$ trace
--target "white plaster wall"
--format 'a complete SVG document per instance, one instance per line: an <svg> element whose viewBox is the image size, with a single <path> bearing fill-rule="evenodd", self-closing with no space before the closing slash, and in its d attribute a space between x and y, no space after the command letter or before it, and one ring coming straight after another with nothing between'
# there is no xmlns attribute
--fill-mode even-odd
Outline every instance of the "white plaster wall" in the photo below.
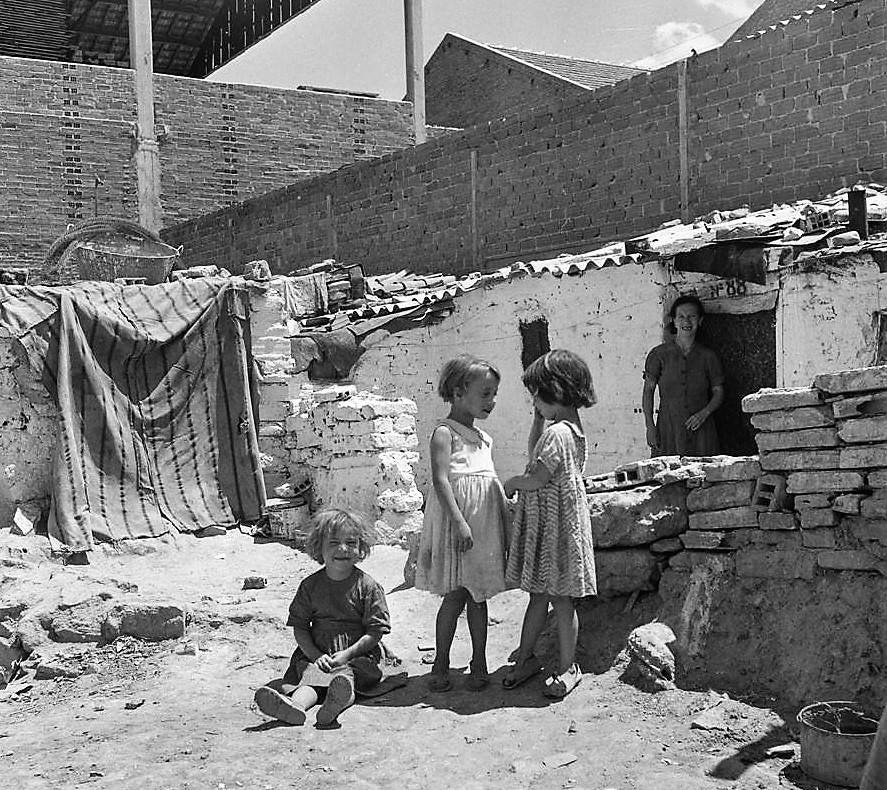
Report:
<svg viewBox="0 0 887 790"><path fill-rule="evenodd" d="M791 272L783 281L777 309L777 373L779 385L789 387L808 386L818 374L874 365L877 343L877 324L875 314L886 307L884 294L887 275L881 273L869 255L840 258L839 264L826 266L819 265L816 270Z"/></svg>
<svg viewBox="0 0 887 790"><path fill-rule="evenodd" d="M438 372L445 361L459 353L470 352L486 358L498 366L503 376L496 408L484 427L493 437L497 469L502 478L523 471L526 461L526 439L532 416L531 398L521 383L521 342L518 322L543 317L548 321L551 347L571 349L586 358L594 379L599 404L581 413L589 440L589 474L606 471L621 463L648 455L641 409L642 373L646 352L661 341L664 270L659 264L629 265L587 271L583 276L528 276L469 292L455 299L455 312L439 324L392 334L378 332L366 339L366 350L353 372L353 382L361 389L373 389L387 396L408 396L418 405L419 464L416 476L421 490L426 490L428 479L428 438L436 420L446 416L448 407L436 394Z"/></svg>

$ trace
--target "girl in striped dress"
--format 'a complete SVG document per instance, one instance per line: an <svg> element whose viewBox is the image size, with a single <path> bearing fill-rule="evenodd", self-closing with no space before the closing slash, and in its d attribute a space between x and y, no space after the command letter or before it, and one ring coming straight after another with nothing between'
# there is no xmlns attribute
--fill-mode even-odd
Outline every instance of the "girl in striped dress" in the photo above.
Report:
<svg viewBox="0 0 887 790"><path fill-rule="evenodd" d="M517 659L502 681L506 688L516 687L540 671L543 663L534 655L535 643L545 624L550 603L556 614L560 664L546 679L545 695L554 698L564 697L580 682L582 675L575 658L579 624L574 599L596 594L597 589L590 519L583 477L588 445L577 409L596 403L590 372L584 361L571 351L553 350L538 358L524 371L523 382L533 397L535 413L529 439L529 461L527 472L505 482L506 496L518 495L506 576L506 580L531 594L523 622Z"/></svg>

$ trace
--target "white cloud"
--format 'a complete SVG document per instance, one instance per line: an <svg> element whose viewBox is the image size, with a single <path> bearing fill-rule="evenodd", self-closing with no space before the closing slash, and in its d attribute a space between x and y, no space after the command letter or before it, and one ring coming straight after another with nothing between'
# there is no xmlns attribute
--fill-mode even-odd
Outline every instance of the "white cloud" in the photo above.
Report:
<svg viewBox="0 0 887 790"><path fill-rule="evenodd" d="M761 4L761 0L695 0L704 8L713 7L720 11L732 19L745 19Z"/></svg>
<svg viewBox="0 0 887 790"><path fill-rule="evenodd" d="M652 70L688 56L694 48L697 53L719 46L720 41L706 32L702 25L694 22L685 22L669 21L656 27L654 34L653 49L654 53L632 64L638 67Z"/></svg>

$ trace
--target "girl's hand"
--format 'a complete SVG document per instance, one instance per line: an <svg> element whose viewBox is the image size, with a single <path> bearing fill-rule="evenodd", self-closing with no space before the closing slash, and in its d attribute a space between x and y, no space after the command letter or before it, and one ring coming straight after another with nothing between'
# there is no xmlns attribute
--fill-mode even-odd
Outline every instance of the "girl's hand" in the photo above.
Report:
<svg viewBox="0 0 887 790"><path fill-rule="evenodd" d="M652 449L656 449L658 446L658 440L656 428L655 426L651 426L646 429L646 442L648 446Z"/></svg>
<svg viewBox="0 0 887 790"><path fill-rule="evenodd" d="M464 521L456 526L456 533L454 537L455 549L460 552L465 552L472 548L473 544L473 538L470 527Z"/></svg>
<svg viewBox="0 0 887 790"><path fill-rule="evenodd" d="M346 666L348 662L348 658L345 651L338 651L329 657L333 668L338 668Z"/></svg>
<svg viewBox="0 0 887 790"><path fill-rule="evenodd" d="M318 668L327 673L332 671L336 666L333 662L333 657L325 653L319 656L314 662Z"/></svg>
<svg viewBox="0 0 887 790"><path fill-rule="evenodd" d="M503 485L504 492L507 499L511 499L513 497L517 490L514 485L515 478L513 477L506 481Z"/></svg>
<svg viewBox="0 0 887 790"><path fill-rule="evenodd" d="M708 417L708 413L703 409L690 416L685 423L686 428L692 431L698 430Z"/></svg>

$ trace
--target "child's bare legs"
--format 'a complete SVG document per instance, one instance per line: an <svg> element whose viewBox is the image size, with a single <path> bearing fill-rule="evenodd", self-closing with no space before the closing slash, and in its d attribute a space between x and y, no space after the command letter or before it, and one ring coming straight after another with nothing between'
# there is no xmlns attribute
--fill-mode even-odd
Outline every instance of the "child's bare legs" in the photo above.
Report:
<svg viewBox="0 0 887 790"><path fill-rule="evenodd" d="M559 654L560 664L558 674L562 674L572 667L575 662L575 658L578 635L578 618L573 599L568 596L551 596L551 602L555 612L558 635Z"/></svg>
<svg viewBox="0 0 887 790"><path fill-rule="evenodd" d="M532 658L538 638L545 626L548 612L549 596L544 594L531 593L522 625L519 649L516 664L520 664Z"/></svg>
<svg viewBox="0 0 887 790"><path fill-rule="evenodd" d="M486 601L477 602L469 595L467 599L467 621L472 644L472 655L470 671L471 677L470 686L477 691L488 683L488 670L486 660L486 652L488 621L488 609Z"/></svg>
<svg viewBox="0 0 887 790"><path fill-rule="evenodd" d="M274 681L258 689L255 695L256 704L263 713L275 719L294 725L304 724L306 711L317 704L319 698L316 689L310 686L300 686L296 687L291 684L278 681Z"/></svg>
<svg viewBox="0 0 887 790"><path fill-rule="evenodd" d="M436 619L435 646L436 651L434 664L432 670L433 677L430 684L434 690L446 690L450 686L448 676L450 665L450 653L455 634L458 618L470 597L465 588L459 588L444 595Z"/></svg>

